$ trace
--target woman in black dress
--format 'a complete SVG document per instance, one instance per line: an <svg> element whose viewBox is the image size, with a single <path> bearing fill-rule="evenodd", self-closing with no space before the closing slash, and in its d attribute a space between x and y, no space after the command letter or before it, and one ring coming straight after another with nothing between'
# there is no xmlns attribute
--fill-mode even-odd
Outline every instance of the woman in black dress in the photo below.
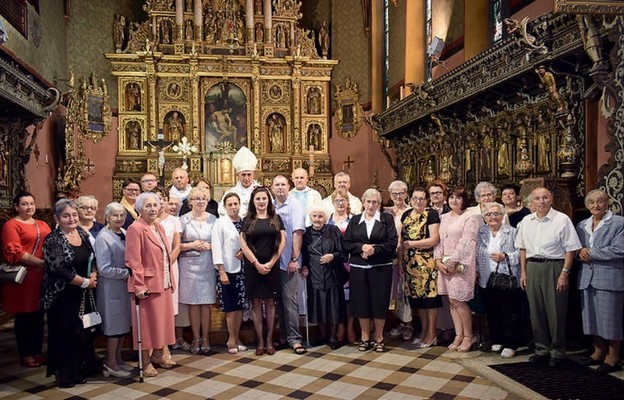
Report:
<svg viewBox="0 0 624 400"><path fill-rule="evenodd" d="M271 199L268 188L264 187L258 187L252 191L248 212L243 222L240 241L241 249L245 257L245 264L244 268L247 297L252 300L253 321L257 336L258 344L256 355L272 355L276 352L272 345L272 341L275 318L275 298L279 296L280 290L280 277L279 258L285 246L285 230L281 218L275 212ZM266 337L263 333L263 326L262 311L263 303L266 308L267 328Z"/></svg>
<svg viewBox="0 0 624 400"><path fill-rule="evenodd" d="M59 385L63 387L72 387L78 383L86 383L85 377L95 372L93 336L78 326L81 303L85 298L85 314L91 312L89 299L90 291L96 287L97 277L92 246L87 235L82 229L78 229L78 207L72 200L62 199L55 204L54 212L57 228L46 239L43 246L43 253L45 264L45 271L42 295L42 305L48 316L48 363L47 376L54 374Z"/></svg>

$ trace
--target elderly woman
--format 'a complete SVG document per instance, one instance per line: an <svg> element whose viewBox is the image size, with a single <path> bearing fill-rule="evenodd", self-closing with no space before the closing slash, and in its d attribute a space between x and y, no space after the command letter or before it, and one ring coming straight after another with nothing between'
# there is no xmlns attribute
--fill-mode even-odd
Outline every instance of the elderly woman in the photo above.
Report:
<svg viewBox="0 0 624 400"><path fill-rule="evenodd" d="M466 352L471 350L477 340L474 336L472 328L472 315L467 302L474 297L474 289L476 276L475 261L476 240L478 230L483 223L483 218L467 211L468 196L464 188L456 187L449 193L448 202L451 211L440 216L440 242L434 251L434 256L438 270L438 293L449 297L451 315L456 335L454 340L447 348L452 351Z"/></svg>
<svg viewBox="0 0 624 400"><path fill-rule="evenodd" d="M407 201L408 195L408 188L405 182L396 179L395 181L391 182L388 188L393 206L384 208L384 212L393 216L397 230L397 236L400 232L400 220L405 211L410 208ZM390 336L395 337L402 336L404 340L412 340L413 329L410 323L406 323L405 321L401 321L401 323L390 331ZM393 268L393 279L391 291L391 300L395 302L399 289L400 277L399 268Z"/></svg>
<svg viewBox="0 0 624 400"><path fill-rule="evenodd" d="M223 203L226 210L226 216L220 218L214 223L212 235L213 245L212 249L214 265L218 272L217 291L220 307L220 311L225 312L228 335L227 345L229 354L236 354L240 351L246 351L247 347L243 345L240 339L240 328L243 316L243 311L247 306L247 300L245 289L244 273L242 267L242 261L243 255L240 244L240 232L242 228L242 221L239 215L240 203L240 197L235 192L228 192L223 199Z"/></svg>
<svg viewBox="0 0 624 400"><path fill-rule="evenodd" d="M76 199L75 202L78 207L79 227L89 234L92 245L93 245L98 234L105 225L96 220L95 218L98 208L98 201L94 196L88 195L90 196L81 196Z"/></svg>
<svg viewBox="0 0 624 400"><path fill-rule="evenodd" d="M334 350L340 347L337 338L337 327L344 312L344 297L343 286L348 276L343 263L345 258L341 244L342 237L338 227L326 224L327 217L321 203L310 206L309 214L312 225L306 228L303 238L303 263L302 273L307 279L307 308L309 322L319 326L321 340L329 343L330 348Z"/></svg>
<svg viewBox="0 0 624 400"><path fill-rule="evenodd" d="M585 365L599 365L597 372L607 374L621 369L619 351L623 337L622 324L622 314L624 303L624 218L613 214L608 208L609 201L605 192L601 190L592 190L586 195L585 204L592 216L577 225L577 232L583 246L578 255L583 264L579 276L579 287L581 293L583 324L585 334L593 336L594 351Z"/></svg>
<svg viewBox="0 0 624 400"><path fill-rule="evenodd" d="M275 349L272 345L273 334L276 312L275 299L280 295L280 276L279 259L285 247L285 229L281 218L275 211L268 188L264 187L256 187L251 194L249 207L241 229L240 242L245 259L244 271L247 297L252 301L253 320L258 343L255 355L260 356L265 354L274 355ZM263 307L266 311L266 335L263 331Z"/></svg>
<svg viewBox="0 0 624 400"><path fill-rule="evenodd" d="M492 183L486 181L482 181L477 184L474 190L474 195L475 199L478 204L474 206L467 208L467 211L475 215L483 217L483 211L486 204L493 202L495 202L498 190ZM508 215L504 215L503 224L509 224L509 220L507 216Z"/></svg>
<svg viewBox="0 0 624 400"><path fill-rule="evenodd" d="M484 206L483 216L487 224L480 227L478 233L476 253L476 261L479 286L484 289L485 304L492 345L491 350L495 352L501 351L501 358L512 358L522 341L523 330L521 320L522 291L519 286L512 290L505 290L487 285L491 274L497 272L515 276L519 283L519 250L515 248L516 229L509 225L502 224L505 213L505 207L497 203L489 203Z"/></svg>
<svg viewBox="0 0 624 400"><path fill-rule="evenodd" d="M381 195L376 189L370 188L365 191L362 197L364 212L352 218L349 223L343 238L343 246L350 256L350 282L351 294L350 299L352 316L359 318L361 330L361 343L358 348L359 352L373 349L377 352L384 352L383 331L389 304L392 279L392 260L395 255L398 239L393 217L386 213L380 213ZM374 339L370 340L371 319L374 325Z"/></svg>
<svg viewBox="0 0 624 400"><path fill-rule="evenodd" d="M140 182L132 178L128 178L123 181L122 186L122 196L120 202L123 205L127 212L126 219L123 226L124 229L128 229L128 228L133 222L139 218L138 210L135 203L137 198L141 192L140 186Z"/></svg>
<svg viewBox="0 0 624 400"><path fill-rule="evenodd" d="M401 249L400 272L404 275L405 291L409 298L411 308L418 309L422 328L422 334L412 342L419 348L426 348L437 345L436 326L438 310L442 305L441 299L438 295L437 286L438 274L435 262L433 258L433 250L440 240L439 234L440 218L437 212L427 207L429 199L427 190L423 188L416 188L412 191L411 200L412 210L405 212L401 218L400 235L400 243L399 248Z"/></svg>
<svg viewBox="0 0 624 400"><path fill-rule="evenodd" d="M126 250L125 263L131 270L131 275L128 281L128 289L140 303L140 315L143 353L142 360L150 360L144 370L144 374L147 378L159 375L153 364L159 365L164 368L169 368L176 364L173 360L163 358L163 347L175 343L173 302L172 293L175 289L175 283L170 255L170 250L164 229L161 224L157 222L160 208L159 198L156 193L146 192L137 197L136 204L140 217L128 228L126 236ZM138 350L136 313L132 313L132 321L134 344L134 348ZM153 350L151 360L148 354Z"/></svg>
<svg viewBox="0 0 624 400"><path fill-rule="evenodd" d="M132 368L124 364L121 354L124 338L130 331L131 323L131 307L130 296L127 289L127 283L129 272L125 265L125 231L122 227L125 221L126 213L125 209L120 203L114 202L107 205L104 212L104 216L107 223L95 240L95 254L98 261L97 269L99 277L99 283L97 287L98 309L102 317L102 332L107 338L107 353L103 371L104 376L123 377L128 377Z"/></svg>
<svg viewBox="0 0 624 400"><path fill-rule="evenodd" d="M338 227L343 236L349 223L354 214L351 214L348 193L345 189L336 189L331 195L332 203L335 211L330 215L327 223ZM349 295L350 293L349 282L347 281L344 286L345 308L344 310L345 314L342 319L347 322L346 328L343 322L339 323L337 335L339 342L345 342L345 333L347 343L352 343L356 341L355 326L355 322L354 317L350 315L349 308ZM349 261L345 259L344 266L347 272L350 271Z"/></svg>
<svg viewBox="0 0 624 400"><path fill-rule="evenodd" d="M44 273L44 263L42 249L44 241L50 232L50 227L43 221L32 218L36 210L35 199L31 193L23 191L17 194L13 200L13 206L17 214L3 225L1 234L2 254L7 263L14 265L25 265L28 271L21 284L13 283L4 283L1 290L2 300L2 306L5 312L15 314L14 328L21 365L30 368L37 368L43 364L42 350L44 331L44 314L41 310L39 301Z"/></svg>
<svg viewBox="0 0 624 400"><path fill-rule="evenodd" d="M85 313L91 312L89 297L93 293L87 293L97 286L97 273L95 267L93 249L86 233L78 228L78 215L77 206L72 200L62 199L54 205L54 215L57 227L46 239L43 246L43 254L45 262L45 273L41 303L48 316L48 363L47 376L55 375L58 384L62 387L72 387L78 383L86 383L86 376L93 374L94 347L93 338L88 330L78 333L77 324L82 302L85 302Z"/></svg>
<svg viewBox="0 0 624 400"><path fill-rule="evenodd" d="M210 326L210 305L216 303L216 273L212 259L212 229L217 218L205 210L210 199L210 195L207 189L193 187L189 193L190 212L180 217L180 221L183 229L181 239L179 262L180 278L180 302L189 306L190 321L194 339L191 348L191 353L196 354L200 352L208 354L210 350L209 338Z"/></svg>

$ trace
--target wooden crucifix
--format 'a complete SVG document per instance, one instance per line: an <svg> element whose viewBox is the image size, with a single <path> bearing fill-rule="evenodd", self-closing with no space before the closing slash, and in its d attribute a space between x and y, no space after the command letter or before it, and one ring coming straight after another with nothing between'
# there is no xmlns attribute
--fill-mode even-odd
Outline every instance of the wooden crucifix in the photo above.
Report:
<svg viewBox="0 0 624 400"><path fill-rule="evenodd" d="M351 157L349 155L345 161L343 161L343 171L349 172L352 164L354 163L354 161Z"/></svg>

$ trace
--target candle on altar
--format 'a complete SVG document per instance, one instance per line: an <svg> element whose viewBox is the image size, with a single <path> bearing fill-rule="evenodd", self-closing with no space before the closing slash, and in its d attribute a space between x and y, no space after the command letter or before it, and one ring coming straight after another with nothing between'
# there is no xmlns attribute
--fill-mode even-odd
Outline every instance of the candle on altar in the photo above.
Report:
<svg viewBox="0 0 624 400"><path fill-rule="evenodd" d="M313 177L314 173L314 145L310 145L309 148L309 177Z"/></svg>
<svg viewBox="0 0 624 400"><path fill-rule="evenodd" d="M404 98L404 86L401 86L400 89L400 100L403 100Z"/></svg>

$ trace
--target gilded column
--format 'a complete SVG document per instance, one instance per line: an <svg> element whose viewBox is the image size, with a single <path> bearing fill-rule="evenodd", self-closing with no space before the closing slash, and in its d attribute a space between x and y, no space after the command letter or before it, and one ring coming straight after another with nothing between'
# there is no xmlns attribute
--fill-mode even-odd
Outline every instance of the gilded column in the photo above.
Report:
<svg viewBox="0 0 624 400"><path fill-rule="evenodd" d="M272 22L272 11L271 0L264 0L264 23L265 55L271 57L273 56L273 45Z"/></svg>
<svg viewBox="0 0 624 400"><path fill-rule="evenodd" d="M202 9L202 0L194 0L194 11L195 33L195 37L196 41L201 42L203 39L203 32Z"/></svg>
<svg viewBox="0 0 624 400"><path fill-rule="evenodd" d="M489 48L490 42L488 24L483 23L483 21L488 21L489 15L489 0L472 0L469 7L465 8L464 60L466 61Z"/></svg>
<svg viewBox="0 0 624 400"><path fill-rule="evenodd" d="M245 15L246 26L247 36L247 43L251 43L254 42L254 0L246 0Z"/></svg>
<svg viewBox="0 0 624 400"><path fill-rule="evenodd" d="M300 155L302 151L300 130L300 106L301 102L300 98L301 86L301 68L302 66L300 62L295 62L293 66L292 87L292 98L293 103L292 107L293 113L292 117L293 131L293 150L295 155Z"/></svg>
<svg viewBox="0 0 624 400"><path fill-rule="evenodd" d="M190 81L191 87L190 100L191 106L190 111L191 116L190 124L192 127L191 143L199 148L201 143L199 131L199 117L200 113L199 110L202 103L200 100L200 78L198 74L198 62L197 53L190 56Z"/></svg>
<svg viewBox="0 0 624 400"><path fill-rule="evenodd" d="M416 84L424 82L425 76L425 32L425 26L424 3L421 1L406 1L406 12L405 16L406 22L405 57L405 64L404 69L405 83L412 83Z"/></svg>
<svg viewBox="0 0 624 400"><path fill-rule="evenodd" d="M184 1L182 0L176 0L175 3L175 12L176 30L176 34L177 40L183 40L184 37L183 32L183 28L184 22L183 17L184 5Z"/></svg>
<svg viewBox="0 0 624 400"><path fill-rule="evenodd" d="M156 101L157 97L156 85L155 62L154 58L148 53L148 57L145 59L147 84L148 88L147 98L149 98L149 108L148 112L149 118L149 140L158 140L158 114Z"/></svg>
<svg viewBox="0 0 624 400"><path fill-rule="evenodd" d="M381 112L383 107L384 90L383 79L383 69L385 64L383 58L384 21L383 4L383 0L371 0L371 53L371 90L372 112Z"/></svg>
<svg viewBox="0 0 624 400"><path fill-rule="evenodd" d="M260 64L258 60L252 60L252 80L253 102L253 109L254 111L252 125L253 123L253 138L251 142L253 152L256 154L261 154L261 148L260 127L262 124L261 118L260 95Z"/></svg>

